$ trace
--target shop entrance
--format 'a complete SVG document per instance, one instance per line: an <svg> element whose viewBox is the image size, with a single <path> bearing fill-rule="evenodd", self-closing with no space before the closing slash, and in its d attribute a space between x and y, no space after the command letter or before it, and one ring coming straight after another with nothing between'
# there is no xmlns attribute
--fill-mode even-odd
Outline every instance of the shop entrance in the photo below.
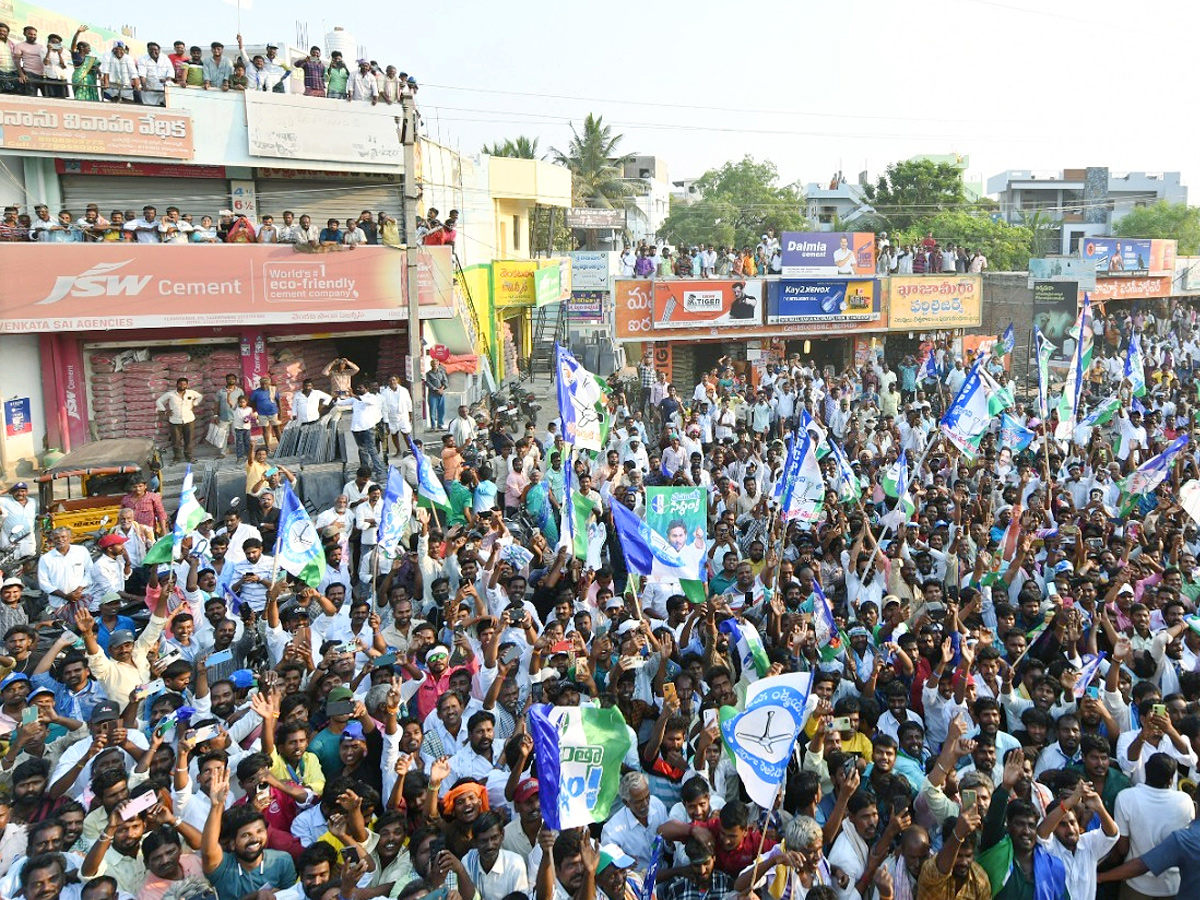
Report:
<svg viewBox="0 0 1200 900"><path fill-rule="evenodd" d="M838 338L794 340L787 341L787 353L789 357L793 354L799 354L802 362L806 364L811 360L815 361L818 367L823 370L832 366L835 371L841 371L848 363L850 356L850 339L843 337Z"/></svg>

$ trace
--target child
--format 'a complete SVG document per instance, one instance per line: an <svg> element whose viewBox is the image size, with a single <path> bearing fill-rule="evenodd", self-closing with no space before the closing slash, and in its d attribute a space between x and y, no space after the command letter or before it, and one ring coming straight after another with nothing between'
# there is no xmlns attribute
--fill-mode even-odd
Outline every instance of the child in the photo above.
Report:
<svg viewBox="0 0 1200 900"><path fill-rule="evenodd" d="M232 426L234 431L235 441L236 459L240 461L249 457L251 442L251 430L257 417L255 410L250 407L246 396L242 395L238 398L236 406L232 414Z"/></svg>

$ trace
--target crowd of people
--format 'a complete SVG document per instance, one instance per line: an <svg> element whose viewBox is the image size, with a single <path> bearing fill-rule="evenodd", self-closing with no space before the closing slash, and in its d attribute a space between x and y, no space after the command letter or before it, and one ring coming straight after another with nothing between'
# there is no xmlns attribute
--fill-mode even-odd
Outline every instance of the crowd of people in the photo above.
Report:
<svg viewBox="0 0 1200 900"><path fill-rule="evenodd" d="M97 102L126 102L163 107L167 88L227 91L254 91L303 94L353 102L394 105L418 94L417 79L393 65L382 66L374 60L359 59L350 67L340 51L332 50L326 58L319 46L311 47L308 55L294 60L279 56L280 47L267 43L262 54L247 52L242 36L237 35L237 52L227 54L223 43L213 40L207 48L177 40L166 55L158 42L146 42L146 53L137 56L123 40L114 41L106 53L82 39L89 27L81 23L67 44L61 35L50 33L41 43L38 28L27 24L22 30L23 41L16 40L8 23L0 22L0 93Z"/></svg>
<svg viewBox="0 0 1200 900"><path fill-rule="evenodd" d="M621 254L621 278L744 278L782 274L783 270L781 245L773 230L768 230L754 246L729 247L710 244L672 246L662 241L653 244L642 239L636 246L626 245ZM957 273L979 274L987 270L988 262L983 252L956 245L951 241L939 242L930 231L920 242L896 245L888 237L887 231L876 236L876 275L889 275Z"/></svg>
<svg viewBox="0 0 1200 900"><path fill-rule="evenodd" d="M87 573L69 534L56 532L37 569L45 609L24 606L19 578L0 585L5 652L0 658L1 789L0 894L31 899L196 896L363 900L374 897L504 900L703 900L710 897L854 900L1198 897L1200 886L1194 799L1200 741L1200 536L1186 484L1200 473L1190 445L1152 491L1122 491L1123 480L1196 423L1197 310L1170 302L1100 317L1083 410L1116 392L1122 402L1112 418L1018 451L993 430L968 454L950 445L936 425L961 358L944 342L890 414L880 399L900 394L897 371L881 358L839 370L786 356L757 369L729 358L691 385L673 385L646 358L637 384L609 391L606 443L596 455L573 451L556 424L514 435L457 411L438 447L396 456L399 472L421 495L423 471L440 477L449 507L414 509L395 554L377 557L386 473L365 465L315 521L326 559L318 585L282 575L271 555L289 473L254 449L241 504L206 517L160 566L142 564L151 541L172 527L161 507L135 494ZM555 833L542 819L551 788L529 728L532 704L617 709L630 735L616 803L604 821ZM751 804L739 767L724 750L720 721L742 706L756 678L810 672L810 709L773 810ZM709 498L696 552L705 573L701 597L666 577L635 578L613 518L618 504L644 518L650 486L702 486ZM830 490L806 521L781 521L775 496L789 442L805 431L844 452L862 495L851 500L833 452L820 462ZM567 487L593 504L584 541L561 541ZM1140 338L1146 393L1133 397L1124 365L1131 336ZM1007 410L1043 442L1055 428L1030 401ZM765 672L731 636L753 624L762 640ZM39 650L41 618L66 631ZM335 361L336 374L360 397L355 376ZM1009 385L1003 351L988 364ZM15 488L0 510L20 518ZM901 482L912 509L892 497Z"/></svg>

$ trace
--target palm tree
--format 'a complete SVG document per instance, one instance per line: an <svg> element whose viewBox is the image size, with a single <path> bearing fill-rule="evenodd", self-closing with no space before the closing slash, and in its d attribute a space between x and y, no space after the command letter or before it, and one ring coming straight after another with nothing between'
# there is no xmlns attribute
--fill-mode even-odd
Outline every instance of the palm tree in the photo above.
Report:
<svg viewBox="0 0 1200 900"><path fill-rule="evenodd" d="M498 141L490 147L486 144L481 148L484 154L500 157L526 159L539 159L538 148L539 139L521 135L514 139L505 139L502 144Z"/></svg>
<svg viewBox="0 0 1200 900"><path fill-rule="evenodd" d="M588 114L584 121L582 133L572 124L573 137L565 152L556 148L550 148L554 161L572 171L573 202L577 205L604 208L625 208L627 199L645 186L637 179L623 178L623 165L633 159L633 154L619 154L617 148L624 136L613 134L609 126L604 125L602 116Z"/></svg>

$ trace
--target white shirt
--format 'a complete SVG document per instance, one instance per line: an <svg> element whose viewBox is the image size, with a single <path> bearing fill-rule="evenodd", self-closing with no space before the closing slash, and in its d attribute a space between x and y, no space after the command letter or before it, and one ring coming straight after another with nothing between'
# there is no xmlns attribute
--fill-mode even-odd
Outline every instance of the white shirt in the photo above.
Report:
<svg viewBox="0 0 1200 900"><path fill-rule="evenodd" d="M194 408L202 399L202 395L194 390L188 389L181 394L178 390L172 390L161 395L158 399L155 407L157 412L167 412L170 424L184 424L194 422L195 418Z"/></svg>
<svg viewBox="0 0 1200 900"><path fill-rule="evenodd" d="M261 534L258 529L242 521L231 535L225 527L221 527L215 534L227 534L229 538L229 543L225 558L227 567L231 569L235 564L245 560L245 553L243 547L244 542L252 538L262 540ZM231 579L229 583L237 579Z"/></svg>
<svg viewBox="0 0 1200 900"><path fill-rule="evenodd" d="M134 234L137 243L160 243L158 228L160 223L156 220L150 221L143 218L138 218L124 224L124 230Z"/></svg>
<svg viewBox="0 0 1200 900"><path fill-rule="evenodd" d="M162 103L164 85L174 81L174 67L168 58L160 53L157 60L152 59L148 53L138 59L136 65L137 73L141 83L143 102L155 105Z"/></svg>
<svg viewBox="0 0 1200 900"><path fill-rule="evenodd" d="M369 72L364 74L359 71L354 71L349 78L348 90L352 101L369 101L378 96L379 92L377 79L373 73Z"/></svg>
<svg viewBox="0 0 1200 900"><path fill-rule="evenodd" d="M636 860L636 869L645 870L649 864L658 827L668 820L668 814L664 804L656 797L650 796L646 826L641 825L627 805L610 818L602 830L602 843L615 843Z"/></svg>
<svg viewBox="0 0 1200 900"><path fill-rule="evenodd" d="M293 393L291 400L292 418L303 424L317 421L320 417L320 405L331 403L333 399L330 395L321 391L314 389L307 395L300 391Z"/></svg>
<svg viewBox="0 0 1200 900"><path fill-rule="evenodd" d="M484 872L480 863L478 850L472 848L462 859L462 863L476 888L482 900L501 900L513 892L531 893L525 859L517 853L501 849L498 857L490 872Z"/></svg>
<svg viewBox="0 0 1200 900"><path fill-rule="evenodd" d="M384 411L390 429L394 434L397 430L408 435L412 429L411 417L412 413L412 400L407 388L402 385L395 388L385 387L380 390Z"/></svg>
<svg viewBox="0 0 1200 900"><path fill-rule="evenodd" d="M51 775L49 784L54 784L71 770L77 761L85 757L93 741L90 737L73 744L64 752ZM79 797L90 783L92 762L88 760L67 792L69 796ZM146 737L141 731L130 729L127 734L130 742L141 749L148 749L149 745ZM127 771L132 771L137 761L122 749Z"/></svg>
<svg viewBox="0 0 1200 900"><path fill-rule="evenodd" d="M1168 788L1154 788L1140 783L1117 794L1114 815L1120 835L1128 837L1130 842L1127 859L1138 858L1162 842L1171 832L1189 825L1194 817L1194 803L1185 793ZM1156 876L1149 872L1128 880L1129 886L1140 893L1157 897L1173 897L1179 892L1181 878L1179 868L1173 867Z"/></svg>
<svg viewBox="0 0 1200 900"><path fill-rule="evenodd" d="M1143 783L1145 776L1145 763L1154 753L1164 752L1183 764L1193 768L1198 764L1195 752L1190 750L1185 754L1178 751L1168 735L1163 735L1158 746L1152 746L1148 743L1143 743L1140 757L1132 762L1128 757L1129 748L1140 733L1140 728L1122 732L1117 741L1117 761L1122 771L1136 784Z"/></svg>
<svg viewBox="0 0 1200 900"><path fill-rule="evenodd" d="M449 426L449 432L455 439L457 446L461 448L476 436L476 426L474 421L469 417L462 417L460 416L453 419Z"/></svg>
<svg viewBox="0 0 1200 900"><path fill-rule="evenodd" d="M48 595L57 590L67 595L80 586L84 587L86 593L90 583L91 557L87 550L79 545L71 545L64 555L56 549L51 549L41 556L38 563L38 582L40 591ZM51 607L62 606L61 598L50 598Z"/></svg>
<svg viewBox="0 0 1200 900"><path fill-rule="evenodd" d="M1097 885L1097 865L1117 843L1120 834L1109 837L1100 828L1080 834L1074 854L1053 835L1047 840L1038 839L1039 844L1052 856L1062 861L1066 869L1066 887L1071 900L1095 900Z"/></svg>
<svg viewBox="0 0 1200 900"><path fill-rule="evenodd" d="M0 547L7 548L16 545L21 556L31 556L37 553L36 520L38 512L38 503L35 497L29 496L24 504L19 503L11 493L0 495L0 512L3 522L0 532Z"/></svg>
<svg viewBox="0 0 1200 900"><path fill-rule="evenodd" d="M378 394L364 393L363 395L339 400L337 405L352 408L351 431L364 431L373 429L382 420L383 414L382 400Z"/></svg>

